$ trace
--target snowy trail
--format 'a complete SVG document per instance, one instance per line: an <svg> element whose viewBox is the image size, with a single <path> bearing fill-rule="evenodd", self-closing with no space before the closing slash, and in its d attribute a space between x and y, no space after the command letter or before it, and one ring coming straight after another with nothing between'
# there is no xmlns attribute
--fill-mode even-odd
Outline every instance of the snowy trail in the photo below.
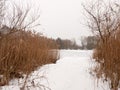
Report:
<svg viewBox="0 0 120 90"><path fill-rule="evenodd" d="M58 60L56 64L49 65L49 67L47 71L47 77L49 84L49 88L50 86L51 90L109 90L108 88L103 86L103 84L101 84L98 88L94 78L90 75L90 69L93 65L92 61L91 60L92 51L79 51L71 50L73 51L67 50L62 50L61 53L61 57L60 55L61 59L59 60Z"/></svg>
<svg viewBox="0 0 120 90"><path fill-rule="evenodd" d="M92 85L91 86L91 81L89 80L90 76L88 72L86 75L86 73L88 70L88 65L86 63L86 59L89 59L87 58L64 58L63 61L63 62L58 62L57 65L56 65L49 70L49 74L48 76L50 84L51 89L54 90L90 90L90 89ZM65 63L64 60L65 60L66 60ZM85 61L80 61L83 60ZM91 90L93 90L92 88Z"/></svg>
<svg viewBox="0 0 120 90"><path fill-rule="evenodd" d="M101 81L98 86L97 83L94 77L93 78L91 74L90 76L90 68L93 67L94 64L91 59L92 53L92 51L72 50L61 50L60 53L60 58L57 62L56 64L51 64L43 66L42 68L35 71L30 77L28 81L32 82L34 80L35 85L44 85L50 88L50 89L51 90L109 90L107 86L108 86L107 83L104 83L104 85ZM9 89L2 89L5 90L21 90L19 89L18 88L16 83L16 85L14 84L13 88L9 87ZM44 90L37 87L31 87L30 90ZM12 83L12 84L17 82L13 80ZM40 77L45 76L42 78ZM49 89L45 89L48 90L50 90ZM29 82L28 85L30 84Z"/></svg>

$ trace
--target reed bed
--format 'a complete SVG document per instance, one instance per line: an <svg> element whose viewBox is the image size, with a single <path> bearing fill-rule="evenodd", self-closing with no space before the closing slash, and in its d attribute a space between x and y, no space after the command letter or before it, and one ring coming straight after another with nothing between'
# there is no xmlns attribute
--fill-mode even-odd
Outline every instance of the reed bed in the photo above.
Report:
<svg viewBox="0 0 120 90"><path fill-rule="evenodd" d="M41 67L43 65L51 63L55 63L56 61L59 57L57 48L57 44L51 39L49 39L43 36L41 36L37 34L30 31L28 31L18 30L17 32L1 36L0 41L0 86L7 85L11 79L16 78L22 78L23 76L23 74L29 74L33 71L39 67ZM49 50L53 50L51 49L55 49L54 52Z"/></svg>

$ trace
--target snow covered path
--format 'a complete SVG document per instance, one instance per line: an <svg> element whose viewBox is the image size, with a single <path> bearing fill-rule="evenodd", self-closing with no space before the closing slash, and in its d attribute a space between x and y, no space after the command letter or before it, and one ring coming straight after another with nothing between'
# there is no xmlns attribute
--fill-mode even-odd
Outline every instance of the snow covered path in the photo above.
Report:
<svg viewBox="0 0 120 90"><path fill-rule="evenodd" d="M92 55L92 51L78 50L61 50L60 53L60 58L57 62L56 64L51 64L43 66L42 68L37 70L29 77L28 81L28 87L29 85L31 86L31 83L29 83L30 82L34 81L35 86L43 86L43 85L50 88L50 89L51 90L109 90L107 86L108 86L107 83L104 83L104 85L101 81L98 86L97 83L95 79L91 74L90 76L90 68L94 66L94 64L91 57ZM9 87L9 89L4 88L3 90L20 90L17 86L18 84L15 83L18 81L14 80L12 82L11 80L11 85L14 85L13 88ZM39 87L30 87L30 89L28 90L44 90L44 89L40 89ZM49 90L49 89L45 89L47 90Z"/></svg>
<svg viewBox="0 0 120 90"><path fill-rule="evenodd" d="M60 53L64 55L61 55L61 59L58 61L56 65L52 66L53 67L49 69L49 73L48 77L50 82L50 86L52 90L95 90L91 87L93 87L93 83L90 79L91 76L90 75L88 72L89 72L89 68L91 65L89 62L90 58L90 54L86 53L86 54L78 52L63 51L65 52L61 53L63 52Z"/></svg>
<svg viewBox="0 0 120 90"><path fill-rule="evenodd" d="M93 65L92 60L91 62L92 51L88 51L72 50L62 50L60 56L61 54L60 58L61 56L60 60L58 60L56 64L49 65L49 67L47 71L47 76L46 76L49 83L49 88L50 86L51 90L110 90L106 87L104 87L105 85L104 86L101 82L97 88L97 83L95 79L95 78L92 77L89 72L90 72L90 69Z"/></svg>

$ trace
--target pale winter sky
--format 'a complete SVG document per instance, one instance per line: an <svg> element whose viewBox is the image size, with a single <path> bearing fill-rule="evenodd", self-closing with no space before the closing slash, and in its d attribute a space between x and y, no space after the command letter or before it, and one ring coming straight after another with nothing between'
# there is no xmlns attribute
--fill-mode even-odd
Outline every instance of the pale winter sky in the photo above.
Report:
<svg viewBox="0 0 120 90"><path fill-rule="evenodd" d="M29 3L29 1L33 2L31 3L33 8L38 7L39 7L40 11L40 20L41 26L39 30L43 32L46 35L53 38L57 38L58 37L71 39L73 38L78 39L81 37L79 36L89 35L90 33L90 32L86 26L85 26L81 23L85 23L86 20L84 18L83 10L81 5L83 0L24 0L24 2L23 4L28 1ZM16 1L20 1L22 2L23 0L14 0Z"/></svg>

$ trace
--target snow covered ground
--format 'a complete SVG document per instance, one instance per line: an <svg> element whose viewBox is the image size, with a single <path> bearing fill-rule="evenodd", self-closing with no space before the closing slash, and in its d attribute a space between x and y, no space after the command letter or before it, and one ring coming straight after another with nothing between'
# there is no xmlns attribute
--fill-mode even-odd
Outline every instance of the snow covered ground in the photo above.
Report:
<svg viewBox="0 0 120 90"><path fill-rule="evenodd" d="M56 64L51 64L43 66L42 68L37 70L33 73L31 75L27 81L28 82L27 85L28 86L27 89L34 90L41 90L45 89L42 87L46 87L46 90L109 90L108 87L107 83L103 83L101 82L97 84L97 80L90 74L90 69L94 66L94 62L92 62L92 51L83 50L61 50L60 53L60 58L57 62ZM2 87L0 88L3 90L20 90L19 88L21 85L22 80L13 80L10 82L10 86Z"/></svg>

